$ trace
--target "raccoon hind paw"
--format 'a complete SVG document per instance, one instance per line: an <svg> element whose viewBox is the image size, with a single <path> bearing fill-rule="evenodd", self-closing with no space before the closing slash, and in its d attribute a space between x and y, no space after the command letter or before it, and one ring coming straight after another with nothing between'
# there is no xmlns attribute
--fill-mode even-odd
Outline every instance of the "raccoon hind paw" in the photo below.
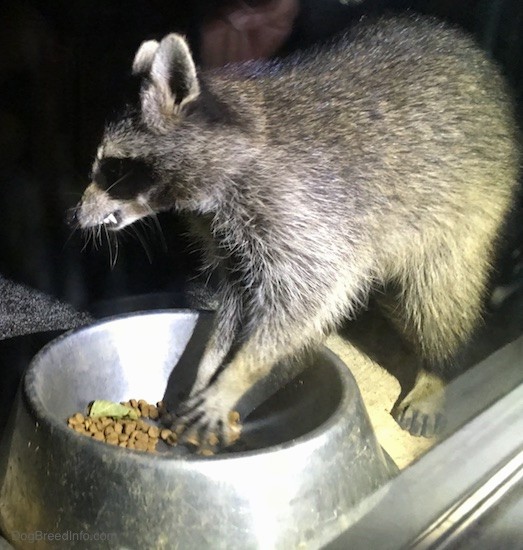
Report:
<svg viewBox="0 0 523 550"><path fill-rule="evenodd" d="M400 406L392 412L392 415L400 427L414 436L430 438L441 434L445 426L445 415L439 412L434 411L430 413L423 411L417 409L415 404L411 404L404 407Z"/></svg>
<svg viewBox="0 0 523 550"><path fill-rule="evenodd" d="M444 410L445 404L445 387L443 381L437 376L422 370L418 376L414 387L401 402L394 407L391 413L394 418L401 428L407 431L412 435L430 438L441 434L445 428L446 418Z"/></svg>

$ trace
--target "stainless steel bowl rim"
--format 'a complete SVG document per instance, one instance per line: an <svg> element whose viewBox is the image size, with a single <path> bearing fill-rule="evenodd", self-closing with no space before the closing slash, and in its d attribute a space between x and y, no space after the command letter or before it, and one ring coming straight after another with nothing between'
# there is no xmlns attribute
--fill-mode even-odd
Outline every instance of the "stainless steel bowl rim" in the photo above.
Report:
<svg viewBox="0 0 523 550"><path fill-rule="evenodd" d="M62 422L52 415L48 414L46 408L35 394L30 391L40 361L48 352L49 348L57 346L62 341L84 331L101 330L108 324L132 317L152 315L171 315L179 313L187 314L210 313L189 309L164 309L151 311L141 311L108 317L89 325L68 331L50 342L39 351L32 360L25 374L23 384L23 398L37 425L42 424L53 430L57 430L62 433L65 438L81 445L102 445L108 452L116 453L115 456L124 452L127 459L150 464L151 460L155 461L180 462L194 462L200 464L206 462L211 462L215 464L220 461L231 461L248 457L257 457L290 451L295 447L307 443L321 445L321 440L328 431L339 429L340 425L339 419L346 414L353 396L353 388L350 383L352 375L343 362L330 350L324 346L320 346L319 350L321 354L325 356L336 366L342 388L340 401L329 418L307 433L286 442L251 451L240 451L228 454L219 454L207 457L191 453L183 456L174 456L170 453L160 453L156 454L134 451L107 444L79 434L67 426L65 418Z"/></svg>

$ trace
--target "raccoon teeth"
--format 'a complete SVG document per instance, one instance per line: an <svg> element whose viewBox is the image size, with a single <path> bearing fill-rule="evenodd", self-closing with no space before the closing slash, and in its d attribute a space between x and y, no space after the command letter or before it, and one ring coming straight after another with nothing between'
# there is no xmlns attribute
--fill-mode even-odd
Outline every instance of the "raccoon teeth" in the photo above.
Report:
<svg viewBox="0 0 523 550"><path fill-rule="evenodd" d="M117 220L113 213L104 218L102 223L107 224L116 224L117 222Z"/></svg>

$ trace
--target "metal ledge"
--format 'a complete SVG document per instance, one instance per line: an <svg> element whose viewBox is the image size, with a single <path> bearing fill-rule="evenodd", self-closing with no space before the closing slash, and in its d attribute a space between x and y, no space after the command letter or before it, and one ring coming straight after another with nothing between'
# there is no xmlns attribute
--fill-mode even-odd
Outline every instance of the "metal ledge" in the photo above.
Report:
<svg viewBox="0 0 523 550"><path fill-rule="evenodd" d="M523 338L519 338L466 373L452 384L448 412L453 421L450 431L468 421L465 425L456 431L375 494L377 505L356 524L326 547L330 550L366 550L370 548L382 550L441 548L449 548L470 525L494 506L523 479ZM518 535L523 541L523 521Z"/></svg>

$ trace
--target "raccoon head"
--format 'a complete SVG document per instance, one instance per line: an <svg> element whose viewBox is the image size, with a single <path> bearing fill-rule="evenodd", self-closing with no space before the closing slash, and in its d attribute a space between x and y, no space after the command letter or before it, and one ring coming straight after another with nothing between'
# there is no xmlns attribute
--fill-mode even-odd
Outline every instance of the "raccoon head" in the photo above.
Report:
<svg viewBox="0 0 523 550"><path fill-rule="evenodd" d="M139 108L127 111L118 121L107 125L92 170L92 180L73 214L74 221L83 229L104 226L109 229L118 230L143 217L172 208L186 209L207 213L215 209L220 193L220 184L243 156L237 152L249 149L234 142L246 136L249 124L243 117L242 108L223 101L212 87L204 83L198 75L187 43L180 35L170 34L160 41L148 41L143 43L136 54L133 64L133 73L142 79Z"/></svg>

